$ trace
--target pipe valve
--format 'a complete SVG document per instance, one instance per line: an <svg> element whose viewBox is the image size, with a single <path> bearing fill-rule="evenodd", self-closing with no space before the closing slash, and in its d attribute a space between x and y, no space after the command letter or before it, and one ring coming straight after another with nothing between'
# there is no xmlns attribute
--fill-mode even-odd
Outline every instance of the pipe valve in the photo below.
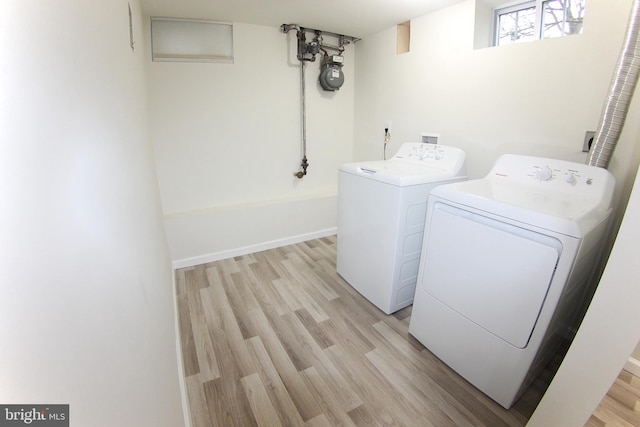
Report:
<svg viewBox="0 0 640 427"><path fill-rule="evenodd" d="M307 173L307 169L309 165L309 164L305 155L302 160L301 165L302 170L294 173L294 174L298 179L302 179Z"/></svg>

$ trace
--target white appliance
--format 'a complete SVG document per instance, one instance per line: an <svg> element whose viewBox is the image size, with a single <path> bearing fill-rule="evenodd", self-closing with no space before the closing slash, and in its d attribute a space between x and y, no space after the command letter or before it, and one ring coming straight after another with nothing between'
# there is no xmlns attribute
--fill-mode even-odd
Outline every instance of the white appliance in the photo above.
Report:
<svg viewBox="0 0 640 427"><path fill-rule="evenodd" d="M354 288L386 314L392 313L412 303L414 294L423 235L427 195L437 185L466 179L465 154L458 148L441 145L417 143L404 143L393 158L383 161L343 164L339 171L337 261L337 272Z"/></svg>
<svg viewBox="0 0 640 427"><path fill-rule="evenodd" d="M569 337L591 295L590 279L599 256L600 243L606 228L615 180L607 170L572 162L525 156L503 155L485 178L437 187L429 195L424 243L409 332L439 358L480 390L508 409L553 356L560 339Z"/></svg>

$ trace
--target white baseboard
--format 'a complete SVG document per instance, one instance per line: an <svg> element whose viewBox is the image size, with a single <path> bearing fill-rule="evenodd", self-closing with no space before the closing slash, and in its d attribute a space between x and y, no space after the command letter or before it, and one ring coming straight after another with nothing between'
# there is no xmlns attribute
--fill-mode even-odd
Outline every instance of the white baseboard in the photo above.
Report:
<svg viewBox="0 0 640 427"><path fill-rule="evenodd" d="M279 247L285 246L337 234L337 227L333 227L324 230L290 237L238 248L177 260L171 261L174 269L189 267L230 258L249 254Z"/></svg>
<svg viewBox="0 0 640 427"><path fill-rule="evenodd" d="M186 378L184 372L183 354L182 350L179 321L179 315L177 297L177 288L176 275L173 273L173 292L174 314L174 324L176 340L177 363L180 391L183 411L184 423L185 427L191 427L191 414L188 399L186 382Z"/></svg>
<svg viewBox="0 0 640 427"><path fill-rule="evenodd" d="M631 357L630 357L626 363L624 367L624 371L625 370L636 376L640 377L640 361Z"/></svg>

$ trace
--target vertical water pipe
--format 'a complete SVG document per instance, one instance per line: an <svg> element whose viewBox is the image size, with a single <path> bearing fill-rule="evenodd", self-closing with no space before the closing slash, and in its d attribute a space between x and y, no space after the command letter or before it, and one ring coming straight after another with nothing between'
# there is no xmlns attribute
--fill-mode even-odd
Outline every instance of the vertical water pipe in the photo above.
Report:
<svg viewBox="0 0 640 427"><path fill-rule="evenodd" d="M306 95L305 72L305 60L302 58L299 60L300 64L301 92L301 118L302 140L302 151L303 157L300 166L302 170L295 173L294 174L297 178L302 179L307 173L308 163L306 155Z"/></svg>

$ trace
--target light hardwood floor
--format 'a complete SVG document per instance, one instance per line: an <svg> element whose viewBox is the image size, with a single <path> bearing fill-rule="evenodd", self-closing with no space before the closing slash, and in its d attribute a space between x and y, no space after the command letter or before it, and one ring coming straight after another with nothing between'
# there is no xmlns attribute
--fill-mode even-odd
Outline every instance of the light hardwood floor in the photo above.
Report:
<svg viewBox="0 0 640 427"><path fill-rule="evenodd" d="M609 391L591 417L585 427L636 427L640 426L640 379L623 369Z"/></svg>
<svg viewBox="0 0 640 427"><path fill-rule="evenodd" d="M510 410L506 410L481 393L436 358L408 333L411 306L388 317L350 287L336 272L336 237L332 236L240 257L177 270L177 296L185 377L193 427L230 426L485 426L522 426L526 423L545 390L554 369L544 372ZM602 417L592 418L590 427L603 426Z"/></svg>

